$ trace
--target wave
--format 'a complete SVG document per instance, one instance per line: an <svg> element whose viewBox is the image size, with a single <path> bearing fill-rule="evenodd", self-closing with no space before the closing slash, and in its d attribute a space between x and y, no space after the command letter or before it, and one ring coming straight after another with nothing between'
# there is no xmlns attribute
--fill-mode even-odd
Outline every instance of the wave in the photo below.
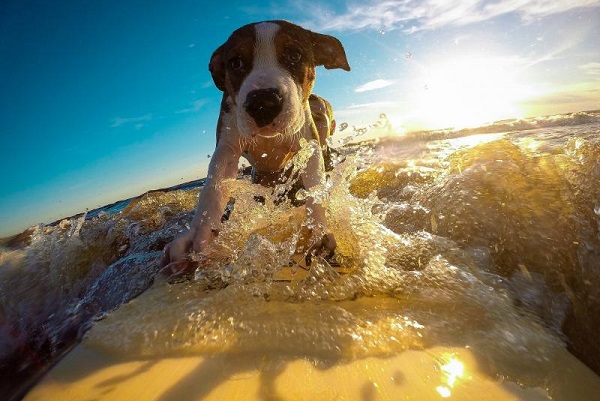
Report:
<svg viewBox="0 0 600 401"><path fill-rule="evenodd" d="M191 221L202 180L154 191L45 226L36 226L2 243L0 250L0 360L5 374L0 379L0 388L14 389L15 383L24 383L67 351L91 326L98 327L90 336L92 340L121 351L130 346L121 330L126 328L143 340L137 352L145 353L153 347L199 352L220 350L223 342L209 342L211 338L236 340L237 351L259 351L276 343L299 354L310 354L305 344L320 344L319 353L338 352L343 357L378 355L445 342L478 348L493 373L522 382L529 380L519 370L542 375L549 356L568 337L572 352L600 373L600 348L596 340L600 318L598 229L600 222L600 141L597 134L599 111L500 122L479 129L534 133L536 127L556 135L532 134L528 143L518 135L481 135L468 146L436 139L490 132L470 130L408 135L399 140L341 146L342 157L331 175L332 185L324 188L343 264L352 268L348 274L337 275L322 264L298 284L279 287L269 275L294 253L293 236L298 224L292 206L255 203L256 187L241 179L233 183L237 209L219 235L225 257L216 261L217 285L203 277L179 287L153 286L161 249ZM129 301L150 287L157 306L147 310ZM375 320L354 299L383 297ZM587 124L593 125L585 135L573 134ZM391 129L382 116L378 130ZM165 306L161 303L172 293L178 295ZM93 326L110 313L109 323ZM418 324L405 330L407 319ZM130 328L131 315L139 323ZM282 319L271 318L276 311Z"/></svg>
<svg viewBox="0 0 600 401"><path fill-rule="evenodd" d="M341 123L339 130L342 137L337 140L341 145L354 144L359 144L366 141L375 141L385 138L402 138L410 140L425 140L448 139L478 134L497 133L508 133L528 131L547 128L584 126L591 124L600 124L600 110L594 110L519 119L507 119L498 121L485 125L460 129L450 128L431 130L412 131L404 133L397 132L392 126L386 115L382 112L374 123L360 126Z"/></svg>

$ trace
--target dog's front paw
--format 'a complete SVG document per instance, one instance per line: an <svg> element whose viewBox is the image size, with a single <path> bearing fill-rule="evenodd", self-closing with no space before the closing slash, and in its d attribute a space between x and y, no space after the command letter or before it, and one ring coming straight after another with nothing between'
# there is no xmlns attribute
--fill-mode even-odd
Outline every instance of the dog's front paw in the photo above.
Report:
<svg viewBox="0 0 600 401"><path fill-rule="evenodd" d="M314 244L312 248L310 249L309 254L321 255L326 259L332 258L336 250L337 244L334 235L331 233L325 233L322 237L318 242Z"/></svg>
<svg viewBox="0 0 600 401"><path fill-rule="evenodd" d="M215 239L218 234L218 231L209 229L211 227L200 226L199 228L187 230L181 233L171 242L165 246L161 259L161 267L165 267L169 264L187 259L191 252L202 253L203 249Z"/></svg>
<svg viewBox="0 0 600 401"><path fill-rule="evenodd" d="M303 267L307 268L311 265L313 257L320 257L330 261L334 256L337 244L334 235L331 233L327 233L323 234L322 232L316 233L312 232L308 241L298 246L296 250L296 255L293 259Z"/></svg>
<svg viewBox="0 0 600 401"><path fill-rule="evenodd" d="M177 282L192 279L195 273L198 268L206 268L212 260L223 258L224 251L219 247L214 245L214 239L218 236L218 231L209 229L205 229L206 227L201 226L198 228L182 232L170 243L165 246L161 259L161 269L160 274L170 282Z"/></svg>
<svg viewBox="0 0 600 401"><path fill-rule="evenodd" d="M186 259L193 246L194 234L191 230L189 230L179 234L175 239L165 246L161 258L161 267L164 267L172 263L180 261Z"/></svg>
<svg viewBox="0 0 600 401"><path fill-rule="evenodd" d="M196 270L199 264L187 258L170 263L165 266L160 270L159 274L170 283L185 281L191 280L194 276Z"/></svg>

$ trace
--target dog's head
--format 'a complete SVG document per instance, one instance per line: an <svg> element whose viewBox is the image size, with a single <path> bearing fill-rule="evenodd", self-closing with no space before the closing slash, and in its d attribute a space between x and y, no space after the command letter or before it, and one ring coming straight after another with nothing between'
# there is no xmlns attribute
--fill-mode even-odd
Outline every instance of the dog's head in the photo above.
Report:
<svg viewBox="0 0 600 401"><path fill-rule="evenodd" d="M271 137L280 134L289 134L297 132L303 126L305 117L304 111L315 80L315 67L321 65L328 69L339 68L350 71L344 49L339 40L331 36L312 32L294 24L284 21L265 21L244 26L233 32L226 42L213 53L210 61L209 68L216 86L230 98L234 106L237 128L242 135Z"/></svg>

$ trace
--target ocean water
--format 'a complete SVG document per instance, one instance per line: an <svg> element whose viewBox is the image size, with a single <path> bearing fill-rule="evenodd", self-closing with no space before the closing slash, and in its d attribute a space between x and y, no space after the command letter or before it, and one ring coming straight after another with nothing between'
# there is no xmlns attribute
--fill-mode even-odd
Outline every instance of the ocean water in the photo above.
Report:
<svg viewBox="0 0 600 401"><path fill-rule="evenodd" d="M317 257L309 270L288 266L304 230L303 209L284 203L275 206L273 193L242 178L228 182L236 199L235 208L192 281L170 284L156 275L162 247L190 223L202 182L156 191L46 226L33 227L17 237L2 240L0 256L0 399L17 399L49 367L81 339L110 352L139 356L272 352L309 359L324 366L346 360L394 355L409 350L440 346L469 347L489 376L525 387L544 388L543 399L564 399L554 369L565 349L600 374L600 234L600 112L587 112L497 123L476 129L414 133L366 140L370 131L388 129L380 121L367 129L341 125L345 137L338 162L327 183L313 193L326 205L330 226L337 239L336 266ZM128 302L144 292L144 303ZM267 198L264 204L254 201L255 194Z"/></svg>

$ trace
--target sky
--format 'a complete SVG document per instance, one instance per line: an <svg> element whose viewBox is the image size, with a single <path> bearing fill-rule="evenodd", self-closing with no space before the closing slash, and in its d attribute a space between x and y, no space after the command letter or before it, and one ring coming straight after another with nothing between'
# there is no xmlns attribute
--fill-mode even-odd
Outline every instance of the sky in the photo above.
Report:
<svg viewBox="0 0 600 401"><path fill-rule="evenodd" d="M283 18L315 31L338 37L346 51L352 71L318 69L315 91L332 102L338 124L369 125L385 112L397 134L415 130L473 126L503 119L600 109L600 0L463 0L451 2L439 0L338 0L317 2L300 0L203 2L188 0L141 1L105 0L53 1L3 0L0 4L0 222L0 237L14 234L34 224L46 223L152 190L204 177L215 143L215 131L221 94L213 84L207 67L211 54L235 29L250 22Z"/></svg>

